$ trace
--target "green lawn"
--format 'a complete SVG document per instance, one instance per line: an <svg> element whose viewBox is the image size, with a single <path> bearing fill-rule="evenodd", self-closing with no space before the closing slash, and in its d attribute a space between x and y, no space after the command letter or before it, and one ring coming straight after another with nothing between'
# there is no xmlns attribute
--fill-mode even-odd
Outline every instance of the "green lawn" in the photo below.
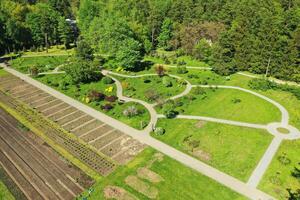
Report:
<svg viewBox="0 0 300 200"><path fill-rule="evenodd" d="M20 57L10 61L10 63L12 66L14 68L19 71L23 73L28 73L28 70L32 67L37 67L39 70L39 72L44 72L54 70L57 66L68 63L70 58L69 56L47 56L43 57Z"/></svg>
<svg viewBox="0 0 300 200"><path fill-rule="evenodd" d="M155 99L166 99L176 95L179 94L184 91L185 87L185 85L181 85L176 78L169 77L170 81L172 82L172 86L168 87L164 86L163 82L163 78L158 76L150 76L138 78L124 78L116 76L113 77L117 78L122 84L123 88L123 93L125 96L134 98L146 101L150 103L154 103L155 101L148 98L147 93L153 92L151 93L153 94L148 96L158 97Z"/></svg>
<svg viewBox="0 0 300 200"><path fill-rule="evenodd" d="M196 90L194 87L189 95L181 98L176 101L181 102L182 106L177 107L176 109L180 114L212 117L230 120L240 121L244 122L266 124L275 121L280 121L281 115L279 109L270 103L260 98L248 93L241 91L233 89L224 89L220 88L216 89L207 88L203 88L203 92L206 94L193 94Z"/></svg>
<svg viewBox="0 0 300 200"><path fill-rule="evenodd" d="M270 90L266 91L255 91L270 98L274 100L284 106L289 113L290 119L289 123L299 129L300 129L300 100L299 100L291 93L283 91L277 90ZM252 78L236 74L234 76L233 74L231 80L226 82L226 85L232 85L242 87L248 89L250 89L248 85L248 83Z"/></svg>
<svg viewBox="0 0 300 200"><path fill-rule="evenodd" d="M108 96L116 95L116 88L114 84L104 84L101 80L99 81L86 84L80 84L80 87L78 88L74 85L69 85L65 88L61 88L59 85L62 81L68 78L65 74L54 74L50 75L46 75L36 78L43 83L50 86L71 97L94 108L99 111L103 112L108 115L125 123L137 129L142 129L141 124L143 120L144 124L148 124L150 119L150 115L148 111L140 104L131 102L127 103L123 103L117 102L113 103L114 108L108 111L102 111L101 106L106 104L110 102L105 101L95 102L91 102L87 103L85 98L89 92L89 91L94 90L103 93ZM125 117L123 114L123 110L127 109L128 107L133 105L140 111L139 115L132 117ZM112 87L112 92L107 91L105 90Z"/></svg>
<svg viewBox="0 0 300 200"><path fill-rule="evenodd" d="M15 198L13 196L2 181L0 179L0 200L14 200Z"/></svg>
<svg viewBox="0 0 300 200"><path fill-rule="evenodd" d="M37 67L39 70L39 72L44 72L54 70L57 66L68 63L68 60L71 58L68 56L45 56L41 57L23 57L25 58L20 57L11 61L10 62L13 68L23 73L28 73L28 71L30 68L31 67Z"/></svg>
<svg viewBox="0 0 300 200"><path fill-rule="evenodd" d="M165 135L157 135L152 132L152 136L173 147L179 150L189 154L224 172L246 182L270 143L273 137L266 131L258 129L254 129L234 126L207 122L201 122L197 120L173 119L160 119L158 122L157 127L161 127L165 129Z"/></svg>
<svg viewBox="0 0 300 200"><path fill-rule="evenodd" d="M159 183L153 183L143 180L148 184L158 189L158 195L156 199L164 200L168 199L177 200L197 200L201 199L210 200L220 199L225 200L236 200L247 199L216 182L187 167L168 157L164 156L162 161L155 161L150 169L161 176L164 180ZM129 186L125 184L124 180L129 175L136 175L136 170L140 167L146 166L153 157L153 155L157 152L150 148L146 148L137 158L127 165L119 167L115 172L97 183L93 187L94 190L88 199L93 200L104 199L103 190L106 186L118 186L124 188L139 199L144 200L148 199L147 197L136 191ZM86 192L83 196L87 196Z"/></svg>
<svg viewBox="0 0 300 200"><path fill-rule="evenodd" d="M295 191L295 190L300 188L300 181L295 178L291 176L291 171L294 170L294 167L300 167L300 139L295 141L283 141L276 155L273 159L261 182L260 181L259 188L262 190L270 194L279 199L287 199L288 194L286 188L290 188ZM290 160L290 164L285 164L278 159L283 155L286 154L286 160Z"/></svg>

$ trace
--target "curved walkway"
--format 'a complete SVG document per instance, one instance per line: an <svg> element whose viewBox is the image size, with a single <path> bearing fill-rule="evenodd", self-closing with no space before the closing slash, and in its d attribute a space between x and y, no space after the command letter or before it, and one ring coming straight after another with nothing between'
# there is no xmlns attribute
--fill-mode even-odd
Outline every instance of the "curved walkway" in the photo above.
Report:
<svg viewBox="0 0 300 200"><path fill-rule="evenodd" d="M121 122L95 110L86 105L63 94L50 87L43 84L13 69L4 66L4 69L9 72L44 91L51 94L67 103L98 119L106 122L110 125L122 131L136 139L156 149L187 166L188 166L205 175L251 199L271 200L275 198L262 192L256 188L257 185L272 159L276 152L283 138L276 135L272 143L271 144L247 183L245 183L222 172L180 151L175 149L164 143L153 138L149 134L155 126L158 117L163 117L158 115L151 104L143 101L123 96L121 83L116 78L112 77L115 81L117 86L117 96L122 100L127 102L131 101L143 104L149 110L151 117L151 121L147 127L143 130L139 131ZM284 125L290 130L294 131L298 129L292 129L288 124L288 114L284 107L272 100L255 92L241 88L230 86L217 86L220 87L238 89L251 93L272 103L280 108L283 115L280 125ZM102 72L107 75L112 74L129 78L149 76L149 74L130 76L103 70ZM192 87L197 87L187 84L187 89L182 94L175 96L177 98L182 97L190 91ZM270 126L259 125L255 128L263 128L270 129ZM234 121L225 120L224 123L233 123ZM219 120L221 119L210 118L206 120ZM205 85L200 87L213 87ZM171 76L181 78L181 77L170 75ZM200 116L190 116L193 117L202 117ZM297 138L300 134L296 133ZM235 123L243 123L241 122L234 122ZM157 75L155 74L150 74L151 75Z"/></svg>
<svg viewBox="0 0 300 200"><path fill-rule="evenodd" d="M254 124L236 121L200 116L178 115L177 118L186 119L192 119L208 121L233 125L238 126L253 128L264 129L274 136L274 137L271 143L261 159L255 169L252 173L247 183L251 187L256 188L276 153L283 139L287 139L292 140L300 138L300 134L299 130L289 125L289 113L282 105L275 101L265 96L253 91L243 88L235 86L217 85L191 85L186 79L187 85L185 91L178 95L174 96L168 99L174 99L182 97L186 95L191 91L193 87L200 87L207 88L214 87L228 89L234 89L249 93L267 101L275 106L280 110L281 114L281 123L271 123L266 125L258 124ZM158 118L163 118L166 116L157 114L153 107L157 104L149 104L143 101L138 100L130 98L124 97L122 93L122 87L119 81L112 77L116 82L118 90L118 97L121 99L125 99L128 101L133 101L138 102L142 104L148 109L151 114L151 128L147 127L143 132L148 135L154 128ZM135 78L149 76L157 76L157 74L128 75L121 74L105 70L102 71L105 75L111 74L122 77L129 78ZM291 132L288 134L283 134L278 131L277 128L286 128ZM183 79L181 77L169 74L169 76L179 79Z"/></svg>
<svg viewBox="0 0 300 200"><path fill-rule="evenodd" d="M57 91L56 90L37 81L28 76L21 73L13 69L4 66L5 70L31 84L63 101L88 114L95 118L105 122L109 125L114 127L120 130L138 140L143 143L148 145L170 157L187 166L205 175L235 191L251 199L256 200L273 200L273 197L255 188L250 186L243 182L216 169L166 144L162 142L155 139L145 132L139 131L127 125L96 110L80 102Z"/></svg>

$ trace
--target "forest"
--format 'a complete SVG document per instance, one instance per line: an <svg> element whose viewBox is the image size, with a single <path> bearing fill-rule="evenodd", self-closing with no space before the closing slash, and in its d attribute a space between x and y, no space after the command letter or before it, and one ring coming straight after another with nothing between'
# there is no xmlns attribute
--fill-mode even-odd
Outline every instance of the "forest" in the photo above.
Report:
<svg viewBox="0 0 300 200"><path fill-rule="evenodd" d="M0 0L0 54L30 50L38 50L46 48L52 45L64 44L66 48L70 48L79 41L92 47L94 54L109 55L105 65L112 67L122 67L127 70L133 70L139 66L145 55L154 55L157 50L172 51L179 55L187 55L204 62L211 66L214 71L222 75L229 75L239 71L248 71L259 74L263 74L285 80L300 82L300 0ZM66 19L76 20L77 28L69 23Z"/></svg>

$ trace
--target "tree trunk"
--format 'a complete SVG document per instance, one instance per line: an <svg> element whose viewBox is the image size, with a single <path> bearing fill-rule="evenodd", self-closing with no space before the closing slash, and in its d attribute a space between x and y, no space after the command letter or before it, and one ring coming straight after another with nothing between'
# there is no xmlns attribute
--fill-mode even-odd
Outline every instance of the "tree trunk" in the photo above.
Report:
<svg viewBox="0 0 300 200"><path fill-rule="evenodd" d="M45 33L45 41L46 51L48 54L48 40L47 33Z"/></svg>
<svg viewBox="0 0 300 200"><path fill-rule="evenodd" d="M270 65L271 57L269 57L268 62L267 68L266 71L265 78L269 77L268 76L269 68Z"/></svg>

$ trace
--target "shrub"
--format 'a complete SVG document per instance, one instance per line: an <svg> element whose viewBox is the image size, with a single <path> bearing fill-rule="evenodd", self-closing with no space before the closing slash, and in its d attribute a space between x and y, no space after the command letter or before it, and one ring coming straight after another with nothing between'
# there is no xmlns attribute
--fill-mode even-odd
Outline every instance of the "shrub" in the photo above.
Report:
<svg viewBox="0 0 300 200"><path fill-rule="evenodd" d="M187 68L184 66L178 66L176 69L177 73L180 74L184 74L188 72Z"/></svg>
<svg viewBox="0 0 300 200"><path fill-rule="evenodd" d="M100 92L95 91L97 90L93 90L88 93L88 97L89 97L91 101L99 101L104 100L106 96L104 96L106 95Z"/></svg>
<svg viewBox="0 0 300 200"><path fill-rule="evenodd" d="M157 129L156 127L154 131L155 133L155 134L159 135L163 135L165 133L165 129L161 127L157 127Z"/></svg>
<svg viewBox="0 0 300 200"><path fill-rule="evenodd" d="M183 60L180 61L179 60L177 64L180 66L182 66L188 64Z"/></svg>
<svg viewBox="0 0 300 200"><path fill-rule="evenodd" d="M64 79L60 81L59 84L59 88L62 90L66 90L68 85L70 84L65 80Z"/></svg>
<svg viewBox="0 0 300 200"><path fill-rule="evenodd" d="M139 114L139 110L134 106L130 106L128 107L123 111L123 115L127 117L133 117L138 115Z"/></svg>
<svg viewBox="0 0 300 200"><path fill-rule="evenodd" d="M143 77L143 82L146 83L150 83L152 81L148 78L150 77Z"/></svg>
<svg viewBox="0 0 300 200"><path fill-rule="evenodd" d="M163 105L163 107L162 111L164 115L168 118L175 118L178 113L178 111L177 113L174 109L174 105L170 103L167 103Z"/></svg>
<svg viewBox="0 0 300 200"><path fill-rule="evenodd" d="M106 101L111 102L115 102L118 98L119 97L113 95L111 96L106 96L105 99Z"/></svg>
<svg viewBox="0 0 300 200"><path fill-rule="evenodd" d="M156 90L150 89L146 91L145 90L145 95L146 99L150 101L154 101L160 97L160 96Z"/></svg>
<svg viewBox="0 0 300 200"><path fill-rule="evenodd" d="M257 79L253 79L249 81L248 86L252 89L265 91L271 89L275 88L276 86L276 84L266 79L261 79L255 78Z"/></svg>
<svg viewBox="0 0 300 200"><path fill-rule="evenodd" d="M233 100L232 98L232 102L235 104L242 102L240 101L242 100L238 98L234 98Z"/></svg>
<svg viewBox="0 0 300 200"><path fill-rule="evenodd" d="M201 87L195 87L193 91L192 89L192 93L196 95L205 95L206 93L205 89Z"/></svg>
<svg viewBox="0 0 300 200"><path fill-rule="evenodd" d="M102 106L101 105L101 109L107 111L111 110L113 107L111 104L106 104Z"/></svg>
<svg viewBox="0 0 300 200"><path fill-rule="evenodd" d="M277 157L279 158L277 158L280 163L284 165L289 165L291 162L292 161L288 158L286 153L281 153L283 154Z"/></svg>
<svg viewBox="0 0 300 200"><path fill-rule="evenodd" d="M30 76L35 77L37 77L39 73L39 71L38 67L34 66L29 68L29 72Z"/></svg>
<svg viewBox="0 0 300 200"><path fill-rule="evenodd" d="M160 77L164 76L166 71L163 65L157 65L155 69L155 70L159 77L160 75Z"/></svg>
<svg viewBox="0 0 300 200"><path fill-rule="evenodd" d="M114 82L112 78L108 77L103 77L102 80L103 83L106 84L112 84Z"/></svg>
<svg viewBox="0 0 300 200"><path fill-rule="evenodd" d="M87 83L98 80L101 78L101 75L98 71L97 73L98 67L94 66L91 62L85 61L76 61L71 64L67 65L69 66L64 67L66 72L71 78L71 79L74 83L78 83L82 82L83 83Z"/></svg>
<svg viewBox="0 0 300 200"><path fill-rule="evenodd" d="M162 80L164 86L167 87L172 87L172 85L173 85L171 80L170 77L166 76L164 76Z"/></svg>

